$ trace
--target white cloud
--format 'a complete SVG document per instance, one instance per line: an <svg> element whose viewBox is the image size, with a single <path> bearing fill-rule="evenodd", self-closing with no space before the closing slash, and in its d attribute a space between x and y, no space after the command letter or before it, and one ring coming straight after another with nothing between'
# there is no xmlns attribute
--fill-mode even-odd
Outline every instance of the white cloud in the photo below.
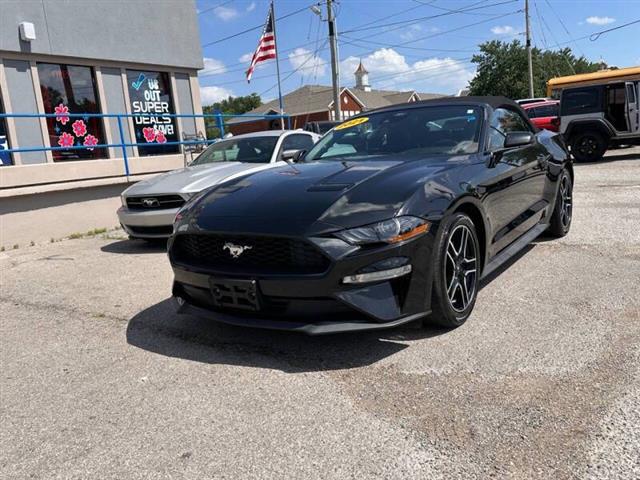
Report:
<svg viewBox="0 0 640 480"><path fill-rule="evenodd" d="M589 16L591 17L586 18L586 22L593 25L598 25L600 26L610 24L616 21L615 20L615 19L611 17Z"/></svg>
<svg viewBox="0 0 640 480"><path fill-rule="evenodd" d="M249 52L244 54L238 59L239 62L246 63L250 63L253 55L253 52Z"/></svg>
<svg viewBox="0 0 640 480"><path fill-rule="evenodd" d="M374 89L390 89L403 91L414 90L421 92L452 94L465 87L474 75L474 69L466 64L450 58L430 58L411 63L407 62L405 57L393 49L383 48L362 59L364 66L370 73L369 82ZM355 78L352 76L361 59L357 57L351 56L341 62L341 68L343 83L348 86L355 84Z"/></svg>
<svg viewBox="0 0 640 480"><path fill-rule="evenodd" d="M230 7L220 6L215 8L213 12L220 19L224 21L230 21L238 16L238 11Z"/></svg>
<svg viewBox="0 0 640 480"><path fill-rule="evenodd" d="M312 74L316 76L322 76L325 74L327 67L327 61L316 55L315 55L309 50L302 48L296 48L293 52L289 53L288 57L293 68L296 69L298 74L303 75L308 75Z"/></svg>
<svg viewBox="0 0 640 480"><path fill-rule="evenodd" d="M247 12L252 12L256 7L256 3L257 2L253 1L247 6L246 11Z"/></svg>
<svg viewBox="0 0 640 480"><path fill-rule="evenodd" d="M504 25L506 26L495 26L491 28L491 32L496 35L512 35L516 33L516 32L515 28L509 25Z"/></svg>
<svg viewBox="0 0 640 480"><path fill-rule="evenodd" d="M227 71L226 67L222 61L212 58L208 57L204 57L203 60L204 68L198 74L208 74L210 73L215 74L219 74L223 73Z"/></svg>
<svg viewBox="0 0 640 480"><path fill-rule="evenodd" d="M233 96L233 92L230 90L222 87L212 86L200 86L200 91L201 101L202 105L210 105L221 100L225 99L230 96Z"/></svg>

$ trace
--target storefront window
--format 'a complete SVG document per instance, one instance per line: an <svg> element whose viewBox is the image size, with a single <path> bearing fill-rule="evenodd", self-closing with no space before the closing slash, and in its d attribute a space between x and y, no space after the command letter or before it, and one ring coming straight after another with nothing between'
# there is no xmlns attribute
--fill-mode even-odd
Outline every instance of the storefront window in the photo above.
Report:
<svg viewBox="0 0 640 480"><path fill-rule="evenodd" d="M71 117L67 114L101 113L97 98L97 92L92 67L41 63L37 65L45 113L57 115L46 119L51 147L85 146L81 149L57 150L52 152L54 161L105 158L106 154L105 149L93 147L97 144L105 143L102 119L97 117Z"/></svg>
<svg viewBox="0 0 640 480"><path fill-rule="evenodd" d="M8 137L5 118L0 118L0 166L11 165L13 164L11 154L5 151L10 148L9 146ZM5 113L1 95L0 98L0 115Z"/></svg>
<svg viewBox="0 0 640 480"><path fill-rule="evenodd" d="M131 105L131 112L135 115L133 119L139 155L143 156L175 153L179 152L178 145L163 145L169 142L177 142L178 138L175 118L165 114L175 114L171 93L169 75L165 72L156 72L127 70L127 80Z"/></svg>

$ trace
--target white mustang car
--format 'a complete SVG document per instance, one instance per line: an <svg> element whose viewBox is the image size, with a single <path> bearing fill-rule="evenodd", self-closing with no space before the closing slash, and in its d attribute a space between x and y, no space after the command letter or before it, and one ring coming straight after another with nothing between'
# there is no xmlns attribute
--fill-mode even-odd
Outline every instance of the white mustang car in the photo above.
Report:
<svg viewBox="0 0 640 480"><path fill-rule="evenodd" d="M273 167L283 161L292 159L299 150L308 150L322 137L314 133L298 130L273 130L240 135L214 143L198 156L188 167L162 174L149 180L139 182L126 189L121 195L122 205L117 212L121 225L131 238L156 239L169 237L172 233L173 220L180 207L194 195L205 189L235 177Z"/></svg>

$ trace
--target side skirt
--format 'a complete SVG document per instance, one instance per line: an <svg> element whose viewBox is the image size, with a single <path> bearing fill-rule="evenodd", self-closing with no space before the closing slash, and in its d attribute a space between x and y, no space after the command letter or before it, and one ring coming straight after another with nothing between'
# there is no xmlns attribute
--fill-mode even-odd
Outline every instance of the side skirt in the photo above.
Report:
<svg viewBox="0 0 640 480"><path fill-rule="evenodd" d="M504 249L487 264L482 275L481 280L488 276L512 257L534 240L546 230L548 226L547 222L542 224L538 224L519 238L509 246Z"/></svg>

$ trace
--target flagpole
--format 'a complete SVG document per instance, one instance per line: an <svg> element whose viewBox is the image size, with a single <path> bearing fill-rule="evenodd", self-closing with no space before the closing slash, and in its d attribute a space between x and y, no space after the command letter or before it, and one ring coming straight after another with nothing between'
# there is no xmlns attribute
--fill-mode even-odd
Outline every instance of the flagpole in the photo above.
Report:
<svg viewBox="0 0 640 480"><path fill-rule="evenodd" d="M280 72L279 63L278 44L278 40L276 30L276 21L274 5L274 0L271 0L271 17L273 24L273 32L275 44L276 54L276 62L277 76L278 88L279 102L281 119L281 125L283 131L285 129L284 122L284 111L282 94Z"/></svg>

